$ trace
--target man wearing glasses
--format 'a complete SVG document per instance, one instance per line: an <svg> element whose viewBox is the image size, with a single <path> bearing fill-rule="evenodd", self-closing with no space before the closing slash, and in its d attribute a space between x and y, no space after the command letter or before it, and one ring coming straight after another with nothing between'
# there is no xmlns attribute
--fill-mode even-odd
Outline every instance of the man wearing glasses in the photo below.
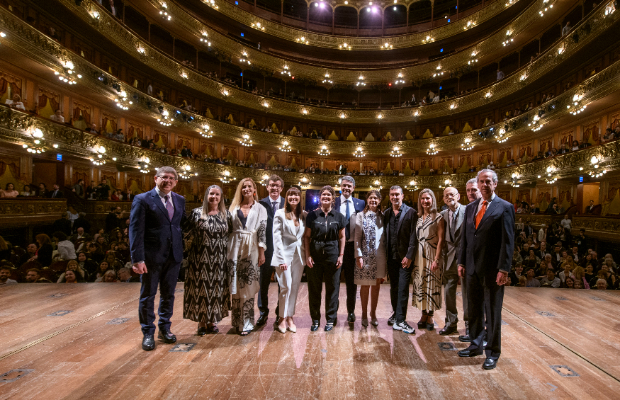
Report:
<svg viewBox="0 0 620 400"><path fill-rule="evenodd" d="M270 266L274 248L273 245L273 221L276 211L284 207L285 200L281 195L284 185L284 181L277 175L271 175L268 179L268 190L269 196L260 200L260 204L266 208L268 217L266 231L267 249L265 252L265 263L260 266L260 287L258 299L258 304L260 315L255 326L261 326L265 324L268 318L269 309L268 306L268 291L272 276L274 272L274 267ZM278 315L278 309L276 306L276 320Z"/></svg>
<svg viewBox="0 0 620 400"><path fill-rule="evenodd" d="M185 197L172 192L178 181L177 171L171 167L165 166L156 170L154 180L156 187L150 191L137 195L132 203L129 229L130 249L133 271L141 275L141 287L139 305L139 318L143 334L142 348L146 351L155 349L154 301L159 284L160 289L159 320L159 338L165 343L176 343L176 336L170 332L171 318L173 313L175 290L183 255L183 246L181 226L186 217L185 210Z"/></svg>

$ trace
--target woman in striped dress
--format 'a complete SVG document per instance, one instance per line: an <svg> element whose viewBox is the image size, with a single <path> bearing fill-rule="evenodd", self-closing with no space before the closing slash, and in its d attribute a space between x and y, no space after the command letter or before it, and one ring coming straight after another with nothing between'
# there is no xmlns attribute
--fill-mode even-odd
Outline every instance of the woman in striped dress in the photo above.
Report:
<svg viewBox="0 0 620 400"><path fill-rule="evenodd" d="M442 308L442 274L443 270L442 249L444 241L445 223L441 215L437 210L437 205L435 195L431 189L424 189L419 193L418 204L418 212L420 216L417 221L416 230L418 245L415 261L415 268L413 272L413 305L422 311L422 317L418 323L418 329L434 330L434 311Z"/></svg>

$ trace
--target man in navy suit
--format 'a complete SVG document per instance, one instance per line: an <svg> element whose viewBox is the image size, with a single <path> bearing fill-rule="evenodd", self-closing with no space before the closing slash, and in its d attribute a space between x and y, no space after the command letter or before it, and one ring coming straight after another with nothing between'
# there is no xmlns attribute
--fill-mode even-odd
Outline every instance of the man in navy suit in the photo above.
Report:
<svg viewBox="0 0 620 400"><path fill-rule="evenodd" d="M265 207L268 215L266 232L267 248L265 252L265 263L260 266L260 287L258 299L258 304L260 315L257 321L256 325L261 326L265 324L268 318L269 309L268 306L268 291L274 269L271 265L272 258L274 249L273 244L273 220L276 211L284 207L285 199L280 195L284 186L284 181L277 175L271 175L268 179L268 187L269 196L258 202ZM278 315L278 307L276 307L276 320Z"/></svg>
<svg viewBox="0 0 620 400"><path fill-rule="evenodd" d="M141 286L139 308L139 317L143 335L142 348L147 351L154 349L155 318L154 303L158 285L160 286L159 322L159 338L166 343L176 343L176 337L170 331L171 319L173 312L176 285L183 256L183 246L181 226L185 219L185 197L172 192L178 181L178 175L174 168L166 166L157 169L154 179L156 187L150 191L137 195L134 199L131 209L129 230L131 258L134 272L141 274Z"/></svg>
<svg viewBox="0 0 620 400"><path fill-rule="evenodd" d="M354 254L354 232L350 232L350 219L355 214L363 211L365 207L365 201L360 199L354 198L352 195L355 188L355 181L353 177L349 176L344 176L341 180L341 195L335 199L335 209L344 215L346 220L345 232L346 240L342 265L345 276L347 295L347 308L348 316L347 321L352 324L355 320L355 308L357 291L357 287L354 282L355 257Z"/></svg>
<svg viewBox="0 0 620 400"><path fill-rule="evenodd" d="M462 226L458 272L461 277L466 276L470 335L472 340L470 346L457 354L461 357L472 357L486 353L486 359L483 365L484 369L494 369L501 354L501 317L504 289L511 266L514 247L514 205L498 197L494 192L498 181L497 175L493 170L483 169L477 174L478 188L483 197L467 205L465 213L465 220ZM486 315L486 338L488 343L484 347L485 331L485 313Z"/></svg>

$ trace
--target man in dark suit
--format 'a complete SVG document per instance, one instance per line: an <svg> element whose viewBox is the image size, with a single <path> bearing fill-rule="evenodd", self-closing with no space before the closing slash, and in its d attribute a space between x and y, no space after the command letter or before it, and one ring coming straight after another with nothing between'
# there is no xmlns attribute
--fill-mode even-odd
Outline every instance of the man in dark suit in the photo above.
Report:
<svg viewBox="0 0 620 400"><path fill-rule="evenodd" d="M511 267L514 244L514 205L498 197L494 192L498 182L497 173L488 169L482 169L477 176L479 189L482 197L466 207L465 220L462 226L461 246L459 258L459 275L462 277L466 275L470 332L472 341L469 347L458 352L459 357L472 357L486 353L486 359L483 365L483 369L492 369L496 367L501 351L501 317L504 289ZM486 333L487 345L483 346L485 335L485 313L486 315Z"/></svg>
<svg viewBox="0 0 620 400"><path fill-rule="evenodd" d="M354 255L354 232L350 232L350 218L355 218L355 214L363 211L365 206L365 201L353 197L352 195L355 188L355 180L350 176L344 176L341 180L341 195L335 199L335 209L345 216L346 223L345 230L346 241L345 246L342 266L345 277L347 293L347 308L348 316L347 321L354 324L355 318L355 308L357 292L357 286L354 282L355 256Z"/></svg>
<svg viewBox="0 0 620 400"><path fill-rule="evenodd" d="M139 317L143 334L142 348L147 351L155 349L154 333L155 327L154 301L159 284L160 290L159 321L159 338L166 343L176 343L176 336L170 332L171 319L173 311L176 285L183 256L183 246L181 226L186 217L184 197L172 192L178 181L178 175L174 168L166 166L158 169L154 179L156 188L136 196L132 204L129 230L131 258L134 272L141 274L141 285L139 309Z"/></svg>
<svg viewBox="0 0 620 400"><path fill-rule="evenodd" d="M261 326L265 324L268 318L269 309L268 306L268 291L272 276L274 272L274 267L270 266L274 248L273 245L273 220L276 211L284 207L285 199L280 195L284 186L284 181L277 175L271 175L268 179L268 188L269 196L259 201L260 204L266 208L268 217L267 222L266 236L267 244L267 248L265 252L265 263L260 266L260 287L258 299L258 306L260 313L256 326ZM278 307L276 307L276 320L278 317Z"/></svg>
<svg viewBox="0 0 620 400"><path fill-rule="evenodd" d="M406 318L409 294L409 286L413 268L411 266L417 246L416 226L418 217L416 210L403 203L404 194L401 186L392 186L389 193L391 206L384 214L384 230L386 234L387 271L390 279L390 292L393 314L388 320L388 325L392 325L394 330L400 330L409 334L415 333L415 329L406 322Z"/></svg>
<svg viewBox="0 0 620 400"><path fill-rule="evenodd" d="M589 204L585 209L585 213L588 214L592 214L593 212L594 204L594 200L590 200L589 203Z"/></svg>
<svg viewBox="0 0 620 400"><path fill-rule="evenodd" d="M61 189L60 191L60 187L56 182L53 186L53 188L49 193L49 198L63 198L64 196L64 195Z"/></svg>

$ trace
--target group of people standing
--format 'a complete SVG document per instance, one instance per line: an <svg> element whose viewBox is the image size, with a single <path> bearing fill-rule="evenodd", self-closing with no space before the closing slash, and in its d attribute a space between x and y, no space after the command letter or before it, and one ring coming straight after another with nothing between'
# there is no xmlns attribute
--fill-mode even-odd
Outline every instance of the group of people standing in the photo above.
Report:
<svg viewBox="0 0 620 400"><path fill-rule="evenodd" d="M472 356L487 352L486 369L494 368L499 355L499 326L504 282L510 268L514 231L514 208L494 194L498 176L492 170L483 170L466 185L470 206L460 205L458 191L451 187L445 189L443 199L448 209L440 213L433 190L420 190L417 211L403 203L403 189L396 185L389 189L389 207L382 209L382 194L376 190L368 191L365 201L354 197L355 181L351 176L342 176L340 197L330 185L319 190L319 206L314 210L303 210L300 187L292 186L281 197L285 182L275 174L268 178L269 197L258 200L256 183L250 178L241 179L228 210L224 205L222 189L217 184L208 188L203 205L185 218L184 199L172 192L178 176L172 167L161 167L155 177L156 189L135 197L130 220L131 253L135 271L143 274L140 307L140 319L144 335L143 349L154 349L154 301L156 281L160 281L159 337L168 344L177 340L169 330L174 296L173 276L177 275L183 252L183 238L188 252L183 317L198 322L198 335L218 332L217 324L232 311L231 324L243 337L268 321L268 286L274 273L278 283L278 303L274 328L281 333L297 331L294 318L299 287L306 266L312 332L318 330L321 322L321 305L325 281L325 331L331 331L336 323L339 306L340 276L344 273L346 290L347 323L354 324L357 288L360 284L363 327L380 324L376 315L381 281L389 274L392 314L386 322L395 329L411 334L416 330L406 322L410 285L413 281L413 305L423 312L417 328L434 330L434 311L443 307L441 286L445 286L446 324L439 334L446 335L457 333L456 288L460 277L464 278L462 293L467 333L459 338L472 344L461 356ZM254 312L257 293L260 314L256 323Z"/></svg>

